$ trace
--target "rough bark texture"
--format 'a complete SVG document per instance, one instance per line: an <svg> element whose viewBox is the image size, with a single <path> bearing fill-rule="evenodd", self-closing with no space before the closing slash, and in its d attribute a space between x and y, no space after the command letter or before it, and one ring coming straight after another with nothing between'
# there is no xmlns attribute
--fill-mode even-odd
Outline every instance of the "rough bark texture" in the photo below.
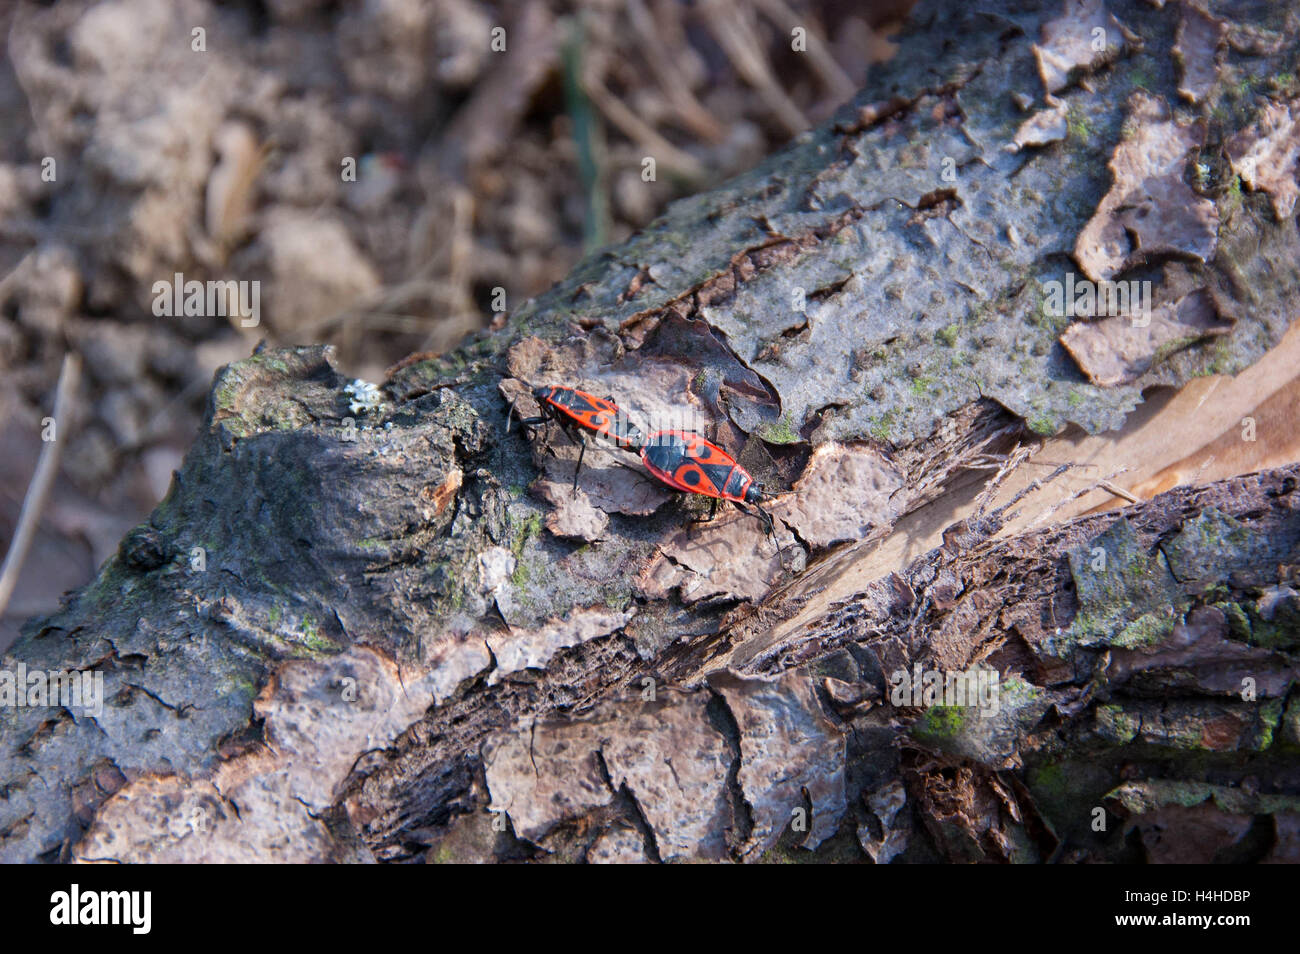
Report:
<svg viewBox="0 0 1300 954"><path fill-rule="evenodd" d="M1296 466L1167 495L1135 507L995 542L996 512L951 528L943 547L834 606L816 607L818 588L960 473L1033 432L1116 427L1148 387L1245 367L1282 335L1300 287L1300 241L1294 221L1296 26L1293 4L1240 3L1218 17L1177 4L920 4L898 55L840 118L723 189L675 205L663 219L511 315L505 328L442 358L416 359L393 371L378 405L354 406L324 348L266 351L224 369L213 386L207 422L165 502L58 615L31 623L3 668L102 670L109 700L98 717L51 708L0 708L0 856L7 860L410 859L1297 860L1300 842L1300 703L1295 699L1300 511ZM577 451L554 433L505 432L509 399L528 410L525 386L559 382L614 396L643 424L688 410L774 489L782 555L740 514L690 529L694 504L675 502L615 451L588 452L577 495L567 491ZM1094 279L1151 279L1156 292L1149 334L1125 337L1101 321L1050 317L1042 286L1077 266ZM891 705L887 677L916 665L953 671L982 663L1002 673L998 711Z"/></svg>

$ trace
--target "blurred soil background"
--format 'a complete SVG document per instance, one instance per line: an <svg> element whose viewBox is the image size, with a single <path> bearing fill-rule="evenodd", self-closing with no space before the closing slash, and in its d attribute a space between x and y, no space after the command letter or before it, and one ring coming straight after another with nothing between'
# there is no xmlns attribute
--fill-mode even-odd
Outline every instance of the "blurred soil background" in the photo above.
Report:
<svg viewBox="0 0 1300 954"><path fill-rule="evenodd" d="M477 0L276 0L218 3L201 0L65 0L0 6L0 332L0 549L7 549L40 452L42 419L50 415L61 362L70 351L82 360L62 438L60 472L0 628L0 650L11 642L24 618L54 610L62 593L81 584L161 498L195 433L214 370L268 343L334 343L344 372L374 381L409 352L443 351L493 320L493 289L505 289L507 311L557 281L581 258L649 223L674 198L706 188L744 169L834 111L863 84L869 65L889 58L893 32L910 3L779 0L484 3ZM180 272L188 280L260 281L261 325L249 330L223 317L155 317L153 285ZM791 51L793 28L806 29L807 55ZM505 27L506 52L491 49L494 27ZM656 158L655 182L642 180L645 156ZM356 161L356 181L343 181L346 158Z"/></svg>

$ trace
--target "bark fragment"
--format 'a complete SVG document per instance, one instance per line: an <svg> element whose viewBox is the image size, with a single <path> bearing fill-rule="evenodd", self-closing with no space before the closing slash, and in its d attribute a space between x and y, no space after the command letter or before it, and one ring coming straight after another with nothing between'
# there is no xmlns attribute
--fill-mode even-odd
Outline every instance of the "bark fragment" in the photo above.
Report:
<svg viewBox="0 0 1300 954"><path fill-rule="evenodd" d="M486 640L498 665L489 678L490 685L504 677L528 669L544 669L546 665L559 650L609 635L625 626L635 614L635 609L617 613L603 607L579 607L563 618L551 619L537 629L512 629L508 633L488 636Z"/></svg>
<svg viewBox="0 0 1300 954"><path fill-rule="evenodd" d="M1040 110L1032 115L1021 124L1011 142L1007 147L1007 151L1016 152L1028 147L1039 147L1065 139L1068 134L1068 120L1067 111L1063 103L1054 107Z"/></svg>
<svg viewBox="0 0 1300 954"><path fill-rule="evenodd" d="M1092 281L1109 280L1129 268L1156 257L1177 254L1203 262L1211 260L1217 247L1218 215L1213 201L1197 195L1184 181L1187 153L1203 144L1205 131L1201 124L1182 124L1171 118L1165 101L1139 92L1131 100L1130 119L1134 132L1117 146L1109 163L1114 183L1076 240L1074 255L1082 269Z"/></svg>
<svg viewBox="0 0 1300 954"><path fill-rule="evenodd" d="M1278 221L1286 221L1292 217L1300 191L1297 182L1298 163L1300 159L1300 117L1296 102L1270 102L1265 105L1255 128L1236 134L1227 145L1227 152L1233 169L1251 189L1268 192Z"/></svg>
<svg viewBox="0 0 1300 954"><path fill-rule="evenodd" d="M816 450L790 495L784 496L771 507L772 512L795 529L801 540L815 547L827 547L836 543L863 539L874 529L892 524L898 515L891 498L903 485L901 475L895 466L872 448L861 446L843 446L827 442Z"/></svg>
<svg viewBox="0 0 1300 954"><path fill-rule="evenodd" d="M1081 73L1091 72L1119 56L1123 48L1123 38L1118 22L1108 13L1102 0L1066 0L1061 15L1043 25L1040 42L1033 47L1041 78L1048 97L1063 90Z"/></svg>
<svg viewBox="0 0 1300 954"><path fill-rule="evenodd" d="M1172 52L1179 69L1179 94L1192 103L1200 103L1209 96L1218 79L1219 63L1228 32L1228 25L1194 3L1182 3L1176 44Z"/></svg>
<svg viewBox="0 0 1300 954"><path fill-rule="evenodd" d="M1091 381L1101 387L1110 387L1136 381L1161 359L1206 337L1228 334L1234 325L1220 318L1210 294L1203 289L1153 308L1149 317L1136 314L1115 315L1095 321L1081 321L1070 324L1059 340Z"/></svg>
<svg viewBox="0 0 1300 954"><path fill-rule="evenodd" d="M847 806L844 785L845 744L844 731L823 712L808 675L791 671L776 679L748 678L728 671L712 675L709 684L723 696L740 729L741 764L739 782L755 822L747 852L761 852L772 847L792 820L794 811L810 811L803 846L814 849L835 832Z"/></svg>

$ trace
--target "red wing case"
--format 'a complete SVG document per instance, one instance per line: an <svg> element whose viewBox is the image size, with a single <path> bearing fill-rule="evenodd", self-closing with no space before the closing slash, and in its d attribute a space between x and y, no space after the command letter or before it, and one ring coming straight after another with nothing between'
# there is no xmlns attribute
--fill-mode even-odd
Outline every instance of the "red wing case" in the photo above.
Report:
<svg viewBox="0 0 1300 954"><path fill-rule="evenodd" d="M743 501L753 478L725 451L694 432L669 430L651 434L641 452L644 465L660 480L678 490L726 500Z"/></svg>
<svg viewBox="0 0 1300 954"><path fill-rule="evenodd" d="M612 440L622 446L639 449L642 443L641 433L626 417L613 402L580 390L569 388L555 387L547 389L541 398L555 413L581 427Z"/></svg>

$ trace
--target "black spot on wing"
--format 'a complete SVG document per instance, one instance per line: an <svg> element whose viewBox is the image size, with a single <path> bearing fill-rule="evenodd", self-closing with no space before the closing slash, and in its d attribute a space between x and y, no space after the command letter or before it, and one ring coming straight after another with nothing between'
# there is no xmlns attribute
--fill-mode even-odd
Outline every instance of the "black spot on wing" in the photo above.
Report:
<svg viewBox="0 0 1300 954"><path fill-rule="evenodd" d="M739 498L744 498L748 475L742 468L736 466L733 470L724 489L726 494Z"/></svg>
<svg viewBox="0 0 1300 954"><path fill-rule="evenodd" d="M721 465L696 462L696 466L704 473L712 485L709 489L710 494L720 494L725 486L734 466L730 464Z"/></svg>

